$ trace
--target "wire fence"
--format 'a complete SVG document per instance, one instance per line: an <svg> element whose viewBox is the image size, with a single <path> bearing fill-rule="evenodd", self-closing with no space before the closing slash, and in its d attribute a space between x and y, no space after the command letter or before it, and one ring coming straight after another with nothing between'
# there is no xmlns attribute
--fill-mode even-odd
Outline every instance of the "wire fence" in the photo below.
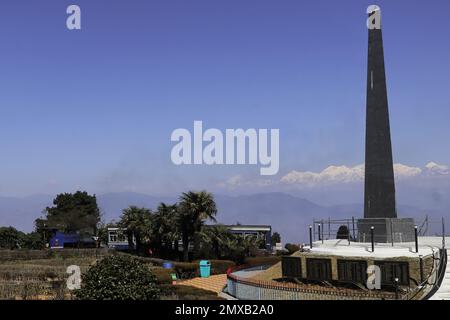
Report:
<svg viewBox="0 0 450 320"><path fill-rule="evenodd" d="M379 243L390 243L392 246L397 243L415 242L417 237L433 236L442 238L442 247L445 247L445 243L446 231L444 218L438 220L430 218L427 216L416 224L414 220L410 218L379 218L359 219L354 217L342 219L330 219L332 218L318 220L314 219L310 229L310 242L340 239L350 242L359 242L368 243L372 242Z"/></svg>

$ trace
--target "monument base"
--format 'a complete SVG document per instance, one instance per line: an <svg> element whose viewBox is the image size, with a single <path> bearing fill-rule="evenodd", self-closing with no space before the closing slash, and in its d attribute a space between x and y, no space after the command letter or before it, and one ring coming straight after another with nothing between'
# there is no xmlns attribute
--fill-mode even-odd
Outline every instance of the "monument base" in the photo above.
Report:
<svg viewBox="0 0 450 320"><path fill-rule="evenodd" d="M374 227L374 242L379 243L388 243L415 242L415 228L414 219L410 218L364 218L362 219L358 219L357 223L358 233L357 242L371 242L371 227Z"/></svg>

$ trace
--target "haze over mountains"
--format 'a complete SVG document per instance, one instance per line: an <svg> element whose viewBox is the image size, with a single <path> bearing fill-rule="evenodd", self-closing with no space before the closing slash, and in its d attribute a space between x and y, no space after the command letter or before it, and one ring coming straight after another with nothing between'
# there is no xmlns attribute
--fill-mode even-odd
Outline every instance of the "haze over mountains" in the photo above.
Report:
<svg viewBox="0 0 450 320"><path fill-rule="evenodd" d="M281 233L284 241L297 242L306 241L308 225L315 219L363 217L364 165L357 166L330 166L319 172L292 171L276 180L257 180L262 178L233 177L219 186L207 186L207 190L213 192L218 206L217 221L224 224L268 224L273 226L273 230ZM449 217L450 209L450 171L448 166L430 162L422 168L400 164L394 164L398 216L416 218L416 223L420 224L426 215L437 221L444 217ZM50 206L55 195L34 195L21 198L0 196L0 226L13 226L24 231L32 231L34 220L42 215L42 211L46 206ZM131 205L156 209L159 203L175 203L179 194L174 191L174 195L164 197L132 192L114 192L97 194L98 203L102 213L104 222L117 221L123 209Z"/></svg>
<svg viewBox="0 0 450 320"><path fill-rule="evenodd" d="M216 194L215 196L219 212L216 219L221 223L228 224L240 223L245 224L267 224L272 225L274 231L281 232L284 242L306 242L307 228L311 223L313 219L342 218L361 217L363 213L363 204L353 203L324 206L313 202L301 197L279 192L272 192L247 195L233 196ZM43 209L52 203L53 196L47 195L36 195L22 198L0 197L0 226L12 226L25 231L32 231L34 220L40 216ZM97 195L99 205L105 222L119 219L122 209L132 205L141 206L155 209L160 202L172 203L177 201L177 197L161 197L129 192L109 193ZM399 204L399 214L417 217L417 222L421 222L426 213L437 219L443 215L443 211L437 209L429 210L424 210L419 207Z"/></svg>

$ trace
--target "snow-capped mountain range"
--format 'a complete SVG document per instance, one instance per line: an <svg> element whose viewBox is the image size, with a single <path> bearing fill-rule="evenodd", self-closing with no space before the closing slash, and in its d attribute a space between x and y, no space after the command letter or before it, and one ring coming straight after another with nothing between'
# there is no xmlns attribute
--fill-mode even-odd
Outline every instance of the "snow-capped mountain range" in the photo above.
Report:
<svg viewBox="0 0 450 320"><path fill-rule="evenodd" d="M342 166L330 166L320 172L300 171L292 171L281 178L280 182L286 184L301 184L305 185L326 184L358 182L364 180L364 164L353 166L354 167ZM423 176L450 176L450 171L448 166L438 164L434 162L430 162L423 168L408 166L400 163L394 164L394 173L397 180Z"/></svg>

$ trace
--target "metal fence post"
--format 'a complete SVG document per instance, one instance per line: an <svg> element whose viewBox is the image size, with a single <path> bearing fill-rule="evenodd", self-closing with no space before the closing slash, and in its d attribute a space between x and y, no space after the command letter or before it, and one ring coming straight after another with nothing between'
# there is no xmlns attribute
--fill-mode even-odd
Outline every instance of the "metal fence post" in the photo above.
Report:
<svg viewBox="0 0 450 320"><path fill-rule="evenodd" d="M424 281L424 277L423 260L423 256L421 255L419 255L419 260L420 266L419 264L420 270L420 279L421 285Z"/></svg>
<svg viewBox="0 0 450 320"><path fill-rule="evenodd" d="M393 220L391 217L390 221L390 225L391 239L391 245L393 248L394 244L394 233L393 224Z"/></svg>
<svg viewBox="0 0 450 320"><path fill-rule="evenodd" d="M353 216L352 219L352 227L353 231L352 229L353 233L353 237L354 241L356 240L355 233L355 220Z"/></svg>
<svg viewBox="0 0 450 320"><path fill-rule="evenodd" d="M311 250L313 245L312 230L312 226L309 226L309 236L310 248Z"/></svg>
<svg viewBox="0 0 450 320"><path fill-rule="evenodd" d="M328 221L328 239L331 239L331 220L329 216Z"/></svg>
<svg viewBox="0 0 450 320"><path fill-rule="evenodd" d="M415 237L415 250L417 254L419 250L418 245L418 227L416 226L414 227Z"/></svg>
<svg viewBox="0 0 450 320"><path fill-rule="evenodd" d="M351 241L350 240L350 223L347 219L347 233L348 243L350 246Z"/></svg>
<svg viewBox="0 0 450 320"><path fill-rule="evenodd" d="M372 252L374 252L374 226L371 226L371 240Z"/></svg>
<svg viewBox="0 0 450 320"><path fill-rule="evenodd" d="M322 240L321 237L321 225L319 222L318 227L318 240L321 241Z"/></svg>
<svg viewBox="0 0 450 320"><path fill-rule="evenodd" d="M323 220L321 220L321 225L322 235L321 233L322 245L324 243L323 232L324 232L323 227Z"/></svg>
<svg viewBox="0 0 450 320"><path fill-rule="evenodd" d="M316 230L315 232L316 228L315 230L316 226L316 222L314 219L312 224L313 228L313 241L315 241L316 237Z"/></svg>

